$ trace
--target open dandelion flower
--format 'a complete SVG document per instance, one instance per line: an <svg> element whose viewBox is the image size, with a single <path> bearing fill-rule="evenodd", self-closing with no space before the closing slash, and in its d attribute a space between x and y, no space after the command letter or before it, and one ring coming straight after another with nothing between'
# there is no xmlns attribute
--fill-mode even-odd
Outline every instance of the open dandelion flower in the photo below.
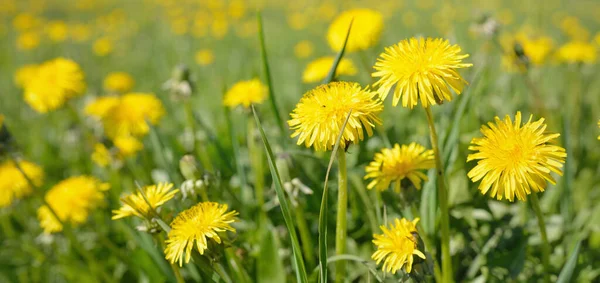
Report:
<svg viewBox="0 0 600 283"><path fill-rule="evenodd" d="M414 142L408 145L401 145L395 144L393 148L384 148L380 153L376 153L374 159L366 168L366 174L365 179L373 179L366 188L371 189L375 188L380 191L387 190L393 181L395 191L399 192L401 187L401 183L406 177L417 189L421 189L421 180L427 181L427 176L419 170L427 170L435 167L434 158L434 152Z"/></svg>
<svg viewBox="0 0 600 283"><path fill-rule="evenodd" d="M84 112L87 115L95 118L100 120L106 117L111 110L119 103L120 99L115 96L106 96L100 97L95 99L85 107Z"/></svg>
<svg viewBox="0 0 600 283"><path fill-rule="evenodd" d="M134 79L128 73L124 72L113 72L108 74L105 78L103 83L104 89L110 92L125 93L131 90L135 84Z"/></svg>
<svg viewBox="0 0 600 283"><path fill-rule="evenodd" d="M121 158L125 158L133 156L138 152L143 149L143 143L136 138L132 136L128 135L120 135L113 139L115 147L119 150L119 154Z"/></svg>
<svg viewBox="0 0 600 283"><path fill-rule="evenodd" d="M384 234L373 234L374 239L373 242L377 247L377 251L372 255L372 259L378 264L382 261L384 262L382 269L386 272L394 274L403 267L407 273L411 273L415 255L423 259L426 258L424 253L418 250L418 235L416 225L420 218L416 218L411 222L404 218L400 219L396 218L389 228L383 225L380 227Z"/></svg>
<svg viewBox="0 0 600 283"><path fill-rule="evenodd" d="M253 104L260 104L267 98L268 94L268 88L258 79L254 79L246 81L241 81L235 84L229 89L225 95L223 102L224 105L229 107L234 108L241 105L245 108L249 108Z"/></svg>
<svg viewBox="0 0 600 283"><path fill-rule="evenodd" d="M334 51L339 51L343 46L348 30L351 20L352 26L345 50L347 52L351 52L368 49L378 43L384 26L384 22L382 14L376 11L368 9L353 9L341 13L332 23L329 28L327 35L327 39L330 46Z"/></svg>
<svg viewBox="0 0 600 283"><path fill-rule="evenodd" d="M161 101L154 95L149 93L129 93L120 97L118 102L114 106L107 110L106 114L103 118L104 129L108 137L114 139L120 136L142 136L148 133L149 129L149 123L153 125L157 124L160 118L164 115L165 111Z"/></svg>
<svg viewBox="0 0 600 283"><path fill-rule="evenodd" d="M109 165L112 161L112 157L110 152L103 143L98 143L94 145L94 150L91 156L91 160L96 164L101 167L105 167Z"/></svg>
<svg viewBox="0 0 600 283"><path fill-rule="evenodd" d="M109 189L109 185L91 176L78 176L66 179L53 186L46 194L45 198L46 202L50 205L62 222L58 221L47 206L43 206L38 209L38 218L43 229L46 234L62 231L63 228L61 222L65 223L67 222L73 225L80 225L86 221L91 211L101 205L104 199L103 192Z"/></svg>
<svg viewBox="0 0 600 283"><path fill-rule="evenodd" d="M340 82L333 82L326 85L321 85L305 94L290 115L292 119L288 121L289 128L295 132L290 137L299 137L297 142L298 146L304 143L307 148L312 146L318 151L331 150L337 141L337 137L349 113L352 112L342 136L340 146L344 147L349 143L357 143L364 139L364 129L370 137L376 124L381 124L381 120L377 115L383 110L383 106L376 93L362 88L358 83Z"/></svg>
<svg viewBox="0 0 600 283"><path fill-rule="evenodd" d="M596 62L597 56L597 50L595 46L591 43L580 41L572 41L561 46L557 51L557 55L558 59L562 62L569 63L581 63L592 64Z"/></svg>
<svg viewBox="0 0 600 283"><path fill-rule="evenodd" d="M303 76L303 82L308 83L316 82L324 80L327 76L334 62L335 58L330 56L319 58L309 63L304 71ZM335 77L339 75L354 75L357 73L357 69L351 60L344 57L339 63L337 67Z"/></svg>
<svg viewBox="0 0 600 283"><path fill-rule="evenodd" d="M555 185L555 180L549 173L554 172L562 176L561 168L566 158L565 149L559 146L547 144L561 135L559 134L545 134L546 125L543 118L533 123L531 115L529 121L521 126L521 113L517 112L514 123L507 114L503 122L499 117L495 117L495 124L490 122L480 128L484 138L474 138L468 149L476 152L467 156L467 161L478 160L477 165L468 173L468 177L474 182L481 181L478 189L485 195L491 188L490 196L499 200L505 198L512 202L515 194L519 200L525 200L527 195L545 190L547 180Z"/></svg>
<svg viewBox="0 0 600 283"><path fill-rule="evenodd" d="M396 106L401 98L403 107L414 108L420 100L423 107L428 107L443 102L444 100L451 101L452 97L450 88L459 95L467 83L455 69L470 67L473 64L461 63L463 58L468 58L468 54L460 54L461 48L457 45L451 45L447 40L430 38L424 39L412 38L408 40L402 40L397 44L386 48L377 60L374 68L376 72L372 73L372 77L379 77L379 79L373 86L378 87L377 91L380 95L382 100L386 98L391 89L395 86L392 105Z"/></svg>
<svg viewBox="0 0 600 283"><path fill-rule="evenodd" d="M26 102L35 110L40 113L46 113L61 107L70 99L77 96L82 95L86 87L84 80L84 75L78 64L68 59L60 58L45 62L39 67L30 81L24 83L25 87L24 97Z"/></svg>
<svg viewBox="0 0 600 283"><path fill-rule="evenodd" d="M178 261L180 266L183 264L185 251L185 262L188 263L191 257L193 247L196 246L200 254L204 254L204 252L208 247L207 238L213 239L216 243L221 243L221 239L218 233L228 231L235 232L235 229L229 225L235 221L236 211L227 212L228 206L226 205L213 202L202 202L180 213L173 221L170 225L172 229L169 233L166 242L167 246L165 250L166 259L173 264Z"/></svg>
<svg viewBox="0 0 600 283"><path fill-rule="evenodd" d="M111 211L113 212L113 220L119 219L131 216L135 216L146 219L152 219L152 210L154 210L174 197L179 190L178 189L172 190L174 184L170 183L160 183L156 185L147 186L142 189L148 201L145 200L143 195L139 192L127 195L121 198L123 205L120 209Z"/></svg>
<svg viewBox="0 0 600 283"><path fill-rule="evenodd" d="M15 73L14 77L14 81L17 86L21 88L25 88L26 84L31 81L32 81L35 76L36 76L38 68L38 65L34 64L26 64L28 65L21 66Z"/></svg>
<svg viewBox="0 0 600 283"><path fill-rule="evenodd" d="M20 199L32 193L32 188L27 180L15 165L15 163L11 161L5 161L0 164L0 208L11 205L15 200ZM41 186L44 178L44 173L41 167L26 161L20 161L19 164L22 169L35 186ZM2 117L0 114L0 129L2 126Z"/></svg>

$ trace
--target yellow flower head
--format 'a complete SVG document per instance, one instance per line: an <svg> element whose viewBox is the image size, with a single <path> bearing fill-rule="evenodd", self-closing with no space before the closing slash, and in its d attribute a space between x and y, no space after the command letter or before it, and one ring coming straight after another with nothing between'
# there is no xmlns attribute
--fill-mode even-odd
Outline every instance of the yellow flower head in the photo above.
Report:
<svg viewBox="0 0 600 283"><path fill-rule="evenodd" d="M335 58L330 56L319 58L309 63L305 69L303 75L303 82L308 83L318 82L324 80L327 76L334 62ZM354 75L357 73L357 69L351 60L344 57L339 63L337 67L335 76L342 75Z"/></svg>
<svg viewBox="0 0 600 283"><path fill-rule="evenodd" d="M63 21L53 21L48 24L47 29L48 36L52 41L57 42L61 42L66 40L68 35L68 28L65 22Z"/></svg>
<svg viewBox="0 0 600 283"><path fill-rule="evenodd" d="M110 164L112 160L110 152L106 147L105 145L101 143L97 143L94 147L94 151L91 156L92 161L96 164L101 167L105 167L109 165Z"/></svg>
<svg viewBox="0 0 600 283"><path fill-rule="evenodd" d="M236 232L230 224L236 221L235 217L238 213L235 211L227 212L228 205L211 202L202 202L182 212L175 218L171 224L171 230L166 241L167 246L165 250L166 259L173 264L178 261L180 266L183 264L185 251L185 262L188 263L191 257L193 247L196 246L201 255L208 247L207 238L213 239L216 243L221 243L221 239L218 233L228 231Z"/></svg>
<svg viewBox="0 0 600 283"><path fill-rule="evenodd" d="M76 225L80 225L86 221L90 212L102 204L104 197L103 192L109 189L109 185L91 176L78 176L66 179L53 186L46 194L45 199L50 206L61 220L60 223L53 215L47 206L43 206L38 209L38 218L41 226L46 234L62 231L63 228L61 222Z"/></svg>
<svg viewBox="0 0 600 283"><path fill-rule="evenodd" d="M117 96L105 96L101 97L95 99L85 107L84 111L86 115L93 117L97 119L102 119L106 117L113 108L119 104L120 100Z"/></svg>
<svg viewBox="0 0 600 283"><path fill-rule="evenodd" d="M152 211L148 205L149 202L153 210L172 199L179 190L178 189L172 190L174 184L168 183L160 183L157 185L143 187L144 195L138 192L121 197L121 201L123 205L120 209L111 211L113 212L113 220L119 219L131 216L135 216L146 219L152 218ZM145 194L148 203L144 198Z"/></svg>
<svg viewBox="0 0 600 283"><path fill-rule="evenodd" d="M499 200L505 198L512 202L515 194L519 200L525 200L526 195L544 190L546 186L546 180L555 185L555 180L549 173L554 172L562 176L561 168L566 158L565 149L559 146L547 144L561 135L559 134L545 134L546 125L543 118L533 123L531 115L529 121L521 126L521 113L517 112L514 123L507 114L503 122L499 117L495 117L495 124L490 122L480 128L484 138L474 138L468 149L476 152L467 156L467 161L478 160L477 165L468 173L468 177L474 182L481 181L478 189L485 195L491 188L490 196Z"/></svg>
<svg viewBox="0 0 600 283"><path fill-rule="evenodd" d="M85 90L86 86L84 79L84 74L78 64L68 59L60 58L45 62L39 66L30 81L25 83L24 99L36 112L45 113L54 110L64 105L69 99L83 94Z"/></svg>
<svg viewBox="0 0 600 283"><path fill-rule="evenodd" d="M39 46L40 42L40 37L38 33L34 31L28 31L19 35L16 42L17 44L17 48L20 50L30 50L34 49Z"/></svg>
<svg viewBox="0 0 600 283"><path fill-rule="evenodd" d="M109 54L113 51L113 45L112 41L108 38L107 37L103 37L94 41L92 48L95 55L100 56L105 56Z"/></svg>
<svg viewBox="0 0 600 283"><path fill-rule="evenodd" d="M423 107L428 107L443 102L444 100L451 101L452 97L450 88L459 95L467 83L455 69L469 67L473 64L461 63L463 58L468 58L468 54L460 55L461 49L458 45L451 45L447 40L430 38L424 39L412 38L408 40L402 40L398 44L385 48L385 52L380 55L374 67L376 71L371 76L380 78L374 85L379 87L377 91L380 95L382 100L386 98L391 89L395 86L393 101L394 107L402 97L402 107L414 108L420 100Z"/></svg>
<svg viewBox="0 0 600 283"><path fill-rule="evenodd" d="M25 88L26 84L34 79L37 73L38 67L38 65L32 64L28 64L23 66L22 66L15 72L14 81L17 86L21 88Z"/></svg>
<svg viewBox="0 0 600 283"><path fill-rule="evenodd" d="M201 66L205 66L209 65L213 63L215 59L215 55L211 49L201 49L196 52L195 56L195 60L197 64Z"/></svg>
<svg viewBox="0 0 600 283"><path fill-rule="evenodd" d="M26 178L16 167L14 162L10 161L7 161L0 163L0 208L8 206L18 199L20 199L32 193L32 188ZM34 185L41 186L44 178L44 173L41 167L26 161L20 161L19 164L21 168ZM0 114L0 129L2 126L2 117Z"/></svg>
<svg viewBox="0 0 600 283"><path fill-rule="evenodd" d="M302 59L307 58L311 56L314 50L314 47L311 41L307 40L305 40L298 42L294 47L294 53L297 58Z"/></svg>
<svg viewBox="0 0 600 283"><path fill-rule="evenodd" d="M110 92L126 93L132 89L135 84L134 80L128 73L124 72L113 72L108 74L105 78L103 83L104 89Z"/></svg>
<svg viewBox="0 0 600 283"><path fill-rule="evenodd" d="M292 119L288 121L289 128L295 132L290 137L299 137L297 142L298 146L304 143L307 148L312 146L318 151L331 150L335 144L338 136L349 113L352 112L342 136L340 146L345 148L348 143L357 143L364 139L364 129L368 135L372 136L374 124L382 124L378 114L383 111L383 104L377 97L376 93L366 89L362 89L358 83L342 82L333 82L326 85L321 85L305 94L290 115Z"/></svg>
<svg viewBox="0 0 600 283"><path fill-rule="evenodd" d="M136 138L132 136L128 135L121 135L116 137L113 141L115 146L118 148L120 156L123 158L129 157L135 155L139 151L143 149L143 144Z"/></svg>
<svg viewBox="0 0 600 283"><path fill-rule="evenodd" d="M557 56L560 61L567 63L581 63L592 64L596 62L597 56L597 51L595 46L591 43L580 41L573 41L568 43L567 43L560 47L557 52Z"/></svg>
<svg viewBox="0 0 600 283"><path fill-rule="evenodd" d="M249 108L253 104L260 104L267 98L268 94L268 87L262 84L259 79L254 79L246 81L241 81L235 84L229 89L225 95L223 102L225 106L229 106L230 108L234 108L241 105L245 108Z"/></svg>
<svg viewBox="0 0 600 283"><path fill-rule="evenodd" d="M343 46L351 20L352 26L346 47L346 52L351 52L368 49L378 43L384 26L384 22L382 14L376 11L368 9L354 9L343 12L334 19L328 30L327 39L330 46L334 51L339 51Z"/></svg>
<svg viewBox="0 0 600 283"><path fill-rule="evenodd" d="M396 218L389 228L383 225L380 227L384 234L373 234L374 239L373 242L377 247L377 251L372 255L372 259L378 264L382 261L384 261L382 269L386 272L394 274L403 267L407 273L411 273L415 255L423 259L426 258L424 253L418 250L418 234L416 225L420 219L416 218L411 222L404 218L400 219Z"/></svg>
<svg viewBox="0 0 600 283"><path fill-rule="evenodd" d="M114 139L120 136L142 136L148 133L149 129L147 122L153 125L157 124L159 120L164 114L165 110L160 100L152 94L146 93L129 93L120 97L118 103L108 110L102 120L104 125L105 131L108 137Z"/></svg>
<svg viewBox="0 0 600 283"><path fill-rule="evenodd" d="M408 178L417 189L421 189L421 180L428 180L427 175L420 171L434 168L434 154L432 150L428 150L424 147L414 142L408 145L401 145L395 144L393 148L384 148L380 153L376 153L374 159L366 168L366 174L365 179L373 179L366 188L371 189L375 188L380 191L387 190L393 181L395 191L399 193L401 186L401 181Z"/></svg>

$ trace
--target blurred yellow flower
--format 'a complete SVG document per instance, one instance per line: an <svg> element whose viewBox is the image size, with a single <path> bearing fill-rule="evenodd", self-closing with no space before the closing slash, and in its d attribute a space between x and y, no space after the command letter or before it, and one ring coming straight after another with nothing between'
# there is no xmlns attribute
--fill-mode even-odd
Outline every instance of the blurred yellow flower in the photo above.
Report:
<svg viewBox="0 0 600 283"><path fill-rule="evenodd" d="M157 124L160 118L164 115L165 111L161 101L157 97L152 94L146 93L129 93L120 97L118 103L109 109L106 114L102 119L106 135L112 139L119 137L132 135L136 137L146 135L150 129L148 123L153 125Z"/></svg>
<svg viewBox="0 0 600 283"><path fill-rule="evenodd" d="M294 49L294 53L297 58L302 59L307 58L311 56L314 50L314 47L311 41L307 40L302 40L295 45Z"/></svg>
<svg viewBox="0 0 600 283"><path fill-rule="evenodd" d="M44 173L42 168L30 162L24 161L19 161L19 165L27 176L26 179L12 161L5 161L0 164L0 208L11 205L16 200L31 194L33 189L27 180L28 177L32 181L34 185L38 187L42 185L44 177ZM0 114L0 129L2 126L3 118Z"/></svg>
<svg viewBox="0 0 600 283"><path fill-rule="evenodd" d="M435 167L434 158L434 154L432 150L428 150L423 146L413 142L408 145L401 145L395 144L393 148L384 148L380 153L376 153L373 161L365 168L366 172L365 179L373 179L366 188L371 189L375 188L380 191L387 190L393 182L395 192L399 192L402 186L401 182L406 178L414 185L416 189L421 189L421 180L428 181L427 175L419 170L427 170Z"/></svg>
<svg viewBox="0 0 600 283"><path fill-rule="evenodd" d="M215 55L211 49L201 49L196 52L195 56L195 60L198 65L205 66L209 65L213 63L215 59Z"/></svg>
<svg viewBox="0 0 600 283"><path fill-rule="evenodd" d="M96 143L94 146L94 150L91 156L92 161L96 164L101 167L105 167L109 165L110 164L112 160L110 152L103 143Z"/></svg>
<svg viewBox="0 0 600 283"><path fill-rule="evenodd" d="M334 51L339 51L343 46L351 20L353 22L345 51L350 52L368 49L378 43L384 26L383 16L377 11L366 9L352 9L344 12L334 19L328 30L327 39L330 46Z"/></svg>
<svg viewBox="0 0 600 283"><path fill-rule="evenodd" d="M172 264L178 263L182 266L185 252L185 263L189 262L192 254L192 250L195 245L201 256L208 247L207 238L211 239L220 244L221 240L219 233L227 231L235 232L235 230L230 224L236 221L235 217L238 213L234 211L227 212L228 206L225 204L221 204L213 202L202 202L180 213L171 223L171 230L166 241L167 246L165 250L166 259Z"/></svg>
<svg viewBox="0 0 600 283"><path fill-rule="evenodd" d="M422 259L426 259L425 254L418 249L418 234L416 225L420 219L416 217L412 222L404 218L400 219L396 218L389 228L383 225L379 226L384 234L373 234L374 239L373 242L377 247L377 251L373 253L372 258L378 264L383 261L383 265L382 270L389 273L395 274L399 269L403 268L409 274L412 270L412 266L414 262L414 255Z"/></svg>
<svg viewBox="0 0 600 283"><path fill-rule="evenodd" d="M61 42L66 40L68 35L68 28L65 22L61 21L52 21L54 22L50 22L47 26L47 32L48 36L52 41L57 42Z"/></svg>
<svg viewBox="0 0 600 283"><path fill-rule="evenodd" d="M303 73L303 82L308 83L318 82L324 80L327 76L334 62L335 58L331 56L319 58L309 63L305 69ZM356 74L357 70L355 66L351 60L347 58L342 58L338 65L335 73L334 78L340 75L347 75L351 76Z"/></svg>
<svg viewBox="0 0 600 283"><path fill-rule="evenodd" d="M28 31L19 35L17 39L17 48L20 50L31 50L39 46L40 42L40 38L38 33L33 31Z"/></svg>
<svg viewBox="0 0 600 283"><path fill-rule="evenodd" d="M4 120L5 120L5 116L1 114L0 115L0 130L3 126Z"/></svg>
<svg viewBox="0 0 600 283"><path fill-rule="evenodd" d="M35 110L40 113L46 113L56 109L64 105L70 99L82 95L86 89L86 85L84 79L84 74L78 64L71 60L63 58L58 58L43 63L38 67L34 77L25 83L24 99Z"/></svg>
<svg viewBox="0 0 600 283"><path fill-rule="evenodd" d="M544 191L547 181L556 184L555 180L549 173L554 172L562 176L561 169L566 157L565 149L559 146L548 144L560 136L560 134L545 134L546 125L543 118L535 122L532 122L533 115L530 116L529 121L521 126L521 112L517 112L514 124L508 114L502 122L499 117L495 117L495 124L489 123L480 127L484 138L473 138L469 150L477 152L468 155L467 161L478 160L477 165L468 173L468 177L474 182L482 180L478 188L484 195L491 189L490 197L500 200L505 198L512 202L515 194L519 200L525 200L528 194Z"/></svg>
<svg viewBox="0 0 600 283"><path fill-rule="evenodd" d="M92 48L95 55L100 56L105 56L109 54L113 51L113 44L111 40L105 36L94 41Z"/></svg>
<svg viewBox="0 0 600 283"><path fill-rule="evenodd" d="M581 41L571 41L561 46L557 51L557 57L561 62L570 63L581 63L592 64L596 62L597 58L597 49L593 44Z"/></svg>
<svg viewBox="0 0 600 283"><path fill-rule="evenodd" d="M74 24L70 30L70 36L74 41L79 42L83 42L89 40L91 36L91 31L90 27L84 24Z"/></svg>
<svg viewBox="0 0 600 283"><path fill-rule="evenodd" d="M373 86L378 87L377 91L383 101L395 85L393 99L393 106L396 106L402 97L402 107L414 108L420 100L422 107L433 105L452 100L450 88L459 95L467 83L455 69L471 67L470 63L461 63L463 58L468 58L468 54L460 54L461 48L457 45L452 45L446 40L438 38L434 39L430 38L424 39L412 38L408 40L403 40L391 47L387 47L377 60L374 67L375 71L371 76L380 78Z"/></svg>
<svg viewBox="0 0 600 283"><path fill-rule="evenodd" d="M162 205L174 197L179 190L178 189L172 190L174 184L170 183L160 183L157 185L146 186L142 189L145 195L142 195L139 191L119 198L124 205L117 210L113 210L112 220L115 220L131 216L136 216L141 218L151 220L154 216L152 210L155 210Z"/></svg>
<svg viewBox="0 0 600 283"><path fill-rule="evenodd" d="M227 34L229 30L229 24L227 20L225 19L217 19L212 22L210 29L211 27L211 34L214 38L219 39L220 39L224 38Z"/></svg>
<svg viewBox="0 0 600 283"><path fill-rule="evenodd" d="M234 108L241 105L245 108L249 108L253 104L260 104L267 98L268 94L268 88L258 79L256 78L251 80L238 82L231 87L227 92L224 97L223 104L231 108Z"/></svg>
<svg viewBox="0 0 600 283"><path fill-rule="evenodd" d="M534 65L539 65L543 64L548 56L551 52L554 46L553 41L550 37L544 36L540 36L535 38L522 39L521 43L525 54Z"/></svg>
<svg viewBox="0 0 600 283"><path fill-rule="evenodd" d="M246 8L245 1L241 0L231 0L229 4L228 11L229 16L233 19L240 19L244 16L246 12Z"/></svg>
<svg viewBox="0 0 600 283"><path fill-rule="evenodd" d="M44 205L38 209L38 220L45 233L48 234L62 231L63 228L61 223L69 223L75 226L85 223L91 211L100 206L104 200L104 196L103 192L109 189L109 184L103 183L94 177L88 176L79 176L66 179L53 186L46 194L45 199L48 204L57 215L61 222L57 220L48 207Z"/></svg>
<svg viewBox="0 0 600 283"><path fill-rule="evenodd" d="M21 13L16 16L15 17L12 22L13 26L16 30L21 32L32 29L33 28L39 25L41 21L33 15L29 13Z"/></svg>
<svg viewBox="0 0 600 283"><path fill-rule="evenodd" d="M89 116L93 117L97 119L104 119L116 105L118 105L120 99L115 96L106 96L97 98L87 105L84 110L84 113Z"/></svg>
<svg viewBox="0 0 600 283"><path fill-rule="evenodd" d="M305 94L290 115L292 119L287 122L293 132L292 138L299 137L297 142L298 146L304 143L307 148L312 146L318 151L331 150L335 144L338 136L348 115L352 111L339 145L344 148L350 143L357 143L364 139L364 130L370 137L376 124L381 124L381 120L378 116L383 110L383 104L377 97L377 93L373 92L368 89L362 89L358 83L342 82L333 82L326 85L321 85Z"/></svg>
<svg viewBox="0 0 600 283"><path fill-rule="evenodd" d="M25 88L25 85L32 80L33 80L37 73L38 67L38 65L34 64L28 64L22 66L15 72L14 81L17 86L21 88Z"/></svg>
<svg viewBox="0 0 600 283"><path fill-rule="evenodd" d="M560 27L564 33L574 41L585 41L589 40L590 36L590 32L581 24L578 18L571 16L566 16L560 23Z"/></svg>
<svg viewBox="0 0 600 283"><path fill-rule="evenodd" d="M143 144L136 138L132 136L128 135L121 135L116 137L113 141L115 146L119 149L119 155L123 158L130 157L134 155L139 151L143 149Z"/></svg>
<svg viewBox="0 0 600 283"><path fill-rule="evenodd" d="M108 74L105 78L103 83L104 89L110 92L125 93L131 90L135 84L134 79L128 73L124 72L113 72Z"/></svg>
<svg viewBox="0 0 600 283"><path fill-rule="evenodd" d="M309 19L307 15L299 12L294 12L296 13L289 14L287 17L287 21L289 26L294 30L302 30L306 28L307 27L309 23Z"/></svg>

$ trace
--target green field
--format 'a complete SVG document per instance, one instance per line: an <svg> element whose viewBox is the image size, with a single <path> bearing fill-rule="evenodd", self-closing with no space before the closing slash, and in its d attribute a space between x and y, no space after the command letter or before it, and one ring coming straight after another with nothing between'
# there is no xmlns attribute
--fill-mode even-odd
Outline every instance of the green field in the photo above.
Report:
<svg viewBox="0 0 600 283"><path fill-rule="evenodd" d="M597 282L600 278L600 132L600 2L595 0L381 1L175 0L0 0L0 269L0 282L524 282ZM385 149L413 143L423 147L405 149L418 155L377 155ZM376 262L381 237L391 245L380 263ZM397 78L388 95L380 83ZM409 46L385 61L393 46ZM414 89L414 105L402 105ZM482 194L483 181L493 188ZM498 126L508 115L511 125ZM390 79L377 74L389 69ZM393 106L396 89L401 101Z"/></svg>

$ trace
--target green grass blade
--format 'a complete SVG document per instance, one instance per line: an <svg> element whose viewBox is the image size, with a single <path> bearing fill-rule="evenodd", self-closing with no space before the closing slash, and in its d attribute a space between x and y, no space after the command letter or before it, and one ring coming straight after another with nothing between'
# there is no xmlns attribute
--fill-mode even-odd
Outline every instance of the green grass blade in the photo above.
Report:
<svg viewBox="0 0 600 283"><path fill-rule="evenodd" d="M276 118L277 124L279 129L282 136L285 136L285 128L284 123L279 111L276 100L272 83L270 71L265 43L263 26L262 17L259 10L257 13L257 26L260 45L261 54L261 58L264 74L265 80L268 87L269 94L269 98L272 110Z"/></svg>
<svg viewBox="0 0 600 283"><path fill-rule="evenodd" d="M344 43L340 51L339 51L331 68L329 71L327 76L323 82L323 84L326 84L330 82L334 79L337 68L345 52L346 45L349 37L353 22L353 20L351 20L347 32L344 42Z"/></svg>
<svg viewBox="0 0 600 283"><path fill-rule="evenodd" d="M578 241L573 250L569 258L566 263L563 267L556 282L559 283L563 283L572 282L571 278L572 278L575 269L577 265L577 261L581 246L581 241Z"/></svg>
<svg viewBox="0 0 600 283"><path fill-rule="evenodd" d="M343 255L339 255L333 256L328 259L327 260L326 264L327 264L339 261L353 261L361 264L364 265L375 278L378 282L383 282L383 280L381 276L380 277L377 271L373 266L369 265L370 261L364 259L357 256L346 254L341 254ZM313 273L317 271L317 267L313 272Z"/></svg>
<svg viewBox="0 0 600 283"><path fill-rule="evenodd" d="M267 224L268 229L266 229L259 232L263 234L261 238L261 249L259 259L257 263L257 282L266 283L286 283L286 275L282 260L279 255L280 245L277 235L271 224Z"/></svg>
<svg viewBox="0 0 600 283"><path fill-rule="evenodd" d="M297 281L303 283L308 283L307 275L297 234L295 228L291 211L287 200L285 194L279 173L275 163L275 158L256 111L254 107L252 107L253 114L263 142L267 155L269 167L273 180L280 205L287 229L291 239L292 248Z"/></svg>

